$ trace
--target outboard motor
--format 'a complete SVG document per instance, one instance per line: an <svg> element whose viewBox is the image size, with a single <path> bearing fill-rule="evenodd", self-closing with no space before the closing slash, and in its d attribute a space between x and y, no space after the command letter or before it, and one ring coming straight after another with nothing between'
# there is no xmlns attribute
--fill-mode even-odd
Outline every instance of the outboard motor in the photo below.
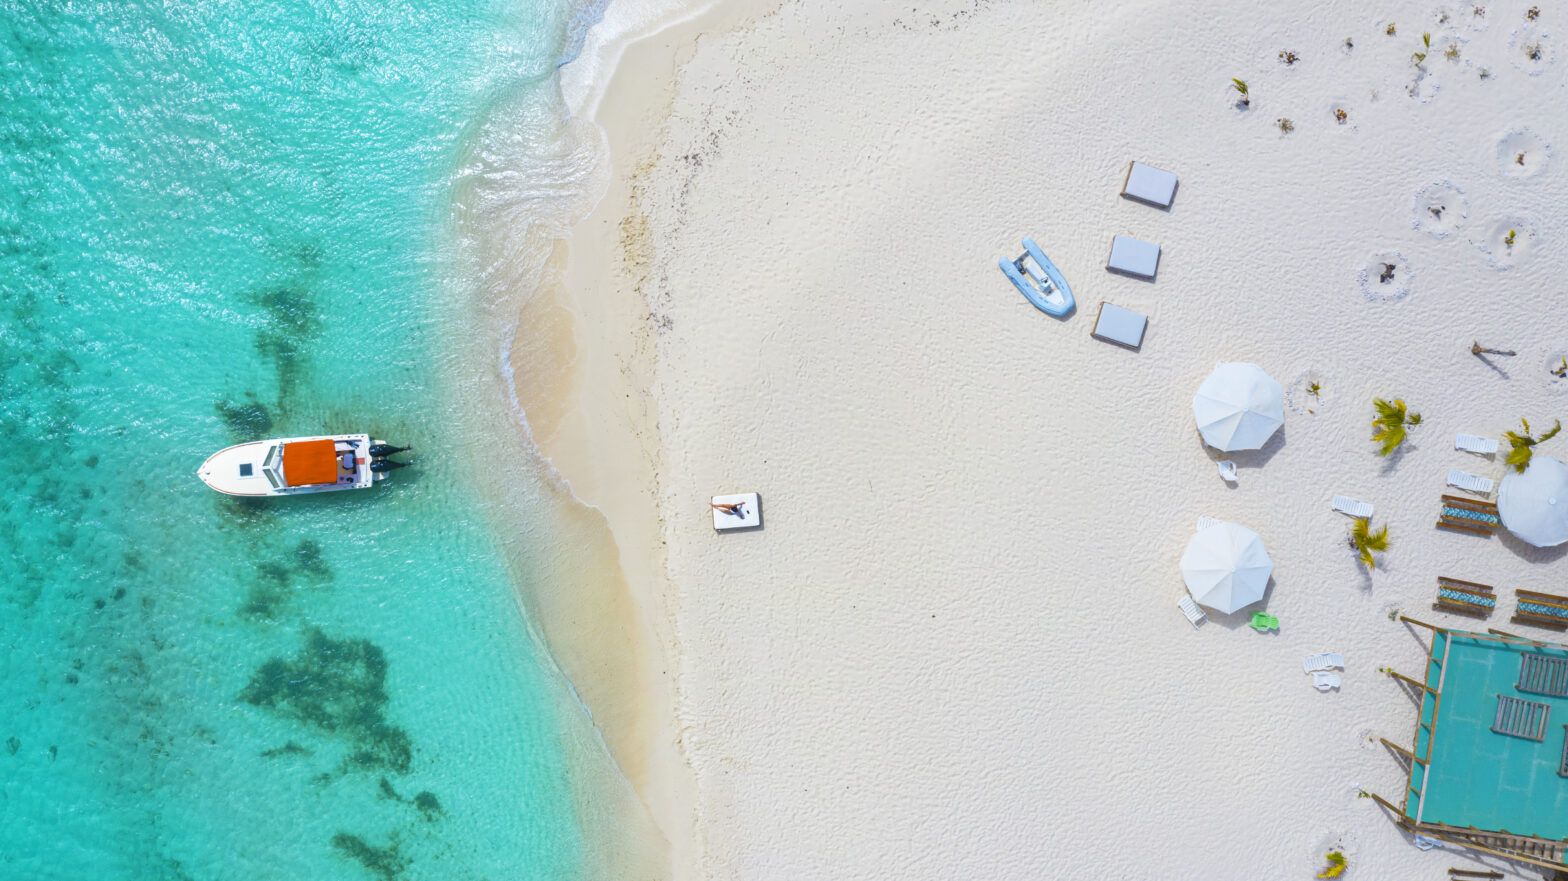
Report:
<svg viewBox="0 0 1568 881"><path fill-rule="evenodd" d="M399 462L383 458L373 460L368 467L373 472L387 472L399 468L407 467L409 463Z"/></svg>
<svg viewBox="0 0 1568 881"><path fill-rule="evenodd" d="M369 452L372 457L381 458L400 453L410 451L413 447L400 447L383 443L378 443L370 446Z"/></svg>

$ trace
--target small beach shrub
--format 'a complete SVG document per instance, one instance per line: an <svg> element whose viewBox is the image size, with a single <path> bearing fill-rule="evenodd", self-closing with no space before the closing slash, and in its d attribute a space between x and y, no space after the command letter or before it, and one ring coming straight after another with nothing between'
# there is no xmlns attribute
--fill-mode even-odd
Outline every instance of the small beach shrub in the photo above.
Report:
<svg viewBox="0 0 1568 881"><path fill-rule="evenodd" d="M1540 10L1538 6L1532 6L1526 11L1525 15L1526 19L1532 21L1537 20L1540 14Z"/></svg>
<svg viewBox="0 0 1568 881"><path fill-rule="evenodd" d="M1338 124L1342 125L1346 123L1348 116L1347 112L1342 108L1335 108L1334 112L1334 116Z"/></svg>
<svg viewBox="0 0 1568 881"><path fill-rule="evenodd" d="M1354 43L1352 37L1347 37L1344 42L1344 46L1346 50L1352 50L1354 47Z"/></svg>
<svg viewBox="0 0 1568 881"><path fill-rule="evenodd" d="M1232 78L1232 86L1240 96L1238 103L1239 106L1245 107L1250 105L1250 98L1248 86L1244 81L1238 78Z"/></svg>
<svg viewBox="0 0 1568 881"><path fill-rule="evenodd" d="M1309 384L1306 390L1308 394L1316 398L1320 398L1321 386L1319 382L1314 381Z"/></svg>
<svg viewBox="0 0 1568 881"><path fill-rule="evenodd" d="M1419 413L1408 413L1406 403L1401 399L1395 399L1391 402L1381 398L1374 398L1374 407L1377 414L1373 421L1374 430L1372 440L1379 445L1379 454L1386 457L1392 454L1396 448L1406 440L1408 427L1420 425L1422 417Z"/></svg>
<svg viewBox="0 0 1568 881"><path fill-rule="evenodd" d="M1386 35L1391 36L1396 36L1396 27L1395 23L1391 22L1387 24L1385 31Z"/></svg>
<svg viewBox="0 0 1568 881"><path fill-rule="evenodd" d="M1561 359L1561 365L1548 371L1559 378L1568 378L1568 356Z"/></svg>
<svg viewBox="0 0 1568 881"><path fill-rule="evenodd" d="M1295 52L1286 50L1278 53L1279 60L1288 66L1293 65L1300 59Z"/></svg>
<svg viewBox="0 0 1568 881"><path fill-rule="evenodd" d="M1328 866L1315 877L1321 879L1330 879L1339 877L1344 874L1347 867L1347 860L1341 851L1333 851L1325 855Z"/></svg>
<svg viewBox="0 0 1568 881"><path fill-rule="evenodd" d="M1533 437L1527 420L1521 419L1523 434L1512 431L1505 432L1505 437L1511 448L1506 460L1506 464L1513 467L1517 473L1525 473L1533 456L1533 447L1538 444L1554 437L1561 429L1561 421L1556 421L1553 428L1545 432L1539 437Z"/></svg>
<svg viewBox="0 0 1568 881"><path fill-rule="evenodd" d="M1418 67L1424 63L1430 50L1430 33L1422 33L1424 51L1413 53L1412 57L1416 66Z"/></svg>
<svg viewBox="0 0 1568 881"><path fill-rule="evenodd" d="M1294 125L1292 120L1288 118L1281 118L1277 120L1277 126L1283 134L1288 134L1294 131Z"/></svg>
<svg viewBox="0 0 1568 881"><path fill-rule="evenodd" d="M1372 554L1387 551L1389 546L1388 528L1386 524L1375 532L1371 530L1369 520L1357 518L1353 521L1349 542L1349 546L1356 551L1361 562L1370 570L1376 569L1376 560Z"/></svg>
<svg viewBox="0 0 1568 881"><path fill-rule="evenodd" d="M1458 43L1451 43L1445 51L1444 56L1451 61L1459 61L1461 52Z"/></svg>

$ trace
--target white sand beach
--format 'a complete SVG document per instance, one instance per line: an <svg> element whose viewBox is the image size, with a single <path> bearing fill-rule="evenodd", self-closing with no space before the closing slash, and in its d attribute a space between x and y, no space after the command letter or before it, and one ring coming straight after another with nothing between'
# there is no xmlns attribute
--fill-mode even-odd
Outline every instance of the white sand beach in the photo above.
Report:
<svg viewBox="0 0 1568 881"><path fill-rule="evenodd" d="M1501 478L1503 461L1454 451L1457 431L1499 437L1525 417L1539 428L1568 413L1568 383L1547 372L1568 350L1565 244L1563 9L1525 2L1269 5L926 2L795 0L762 8L720 0L712 8L613 5L562 91L607 131L611 169L607 194L557 250L557 272L522 312L513 358L534 441L580 500L608 521L640 636L602 640L605 653L632 652L669 693L628 736L643 676L578 685L666 837L678 879L1050 877L1309 878L1330 848L1345 850L1353 877L1429 878L1484 862L1450 845L1422 853L1360 789L1400 802L1405 767L1369 737L1411 743L1416 704L1379 666L1421 676L1425 634L1390 619L1391 609L1443 626L1510 629L1511 595L1485 624L1431 611L1438 576L1564 594L1564 551L1434 529L1449 468ZM1265 601L1194 630L1177 610L1180 555L1202 514L1243 524L1260 533L1277 568ZM1203 447L1192 418L1192 393L1218 360L1256 362L1286 387L1286 424L1262 451L1224 454ZM1029 235L1073 285L1078 310L1061 321L1030 307L996 267ZM1369 575L1346 546L1351 519L1329 509L1335 492L1371 501L1393 544ZM1395 457L1380 459L1369 437L1373 397L1402 398L1425 418ZM1177 173L1181 183L1169 212L1122 199L1121 182L1134 158ZM1115 233L1158 242L1164 251L1153 283L1108 274L1103 263ZM1102 301L1149 315L1143 349L1132 352L1089 337ZM762 493L762 530L715 534L708 497L742 490ZM1324 650L1346 656L1341 690L1313 691L1300 658ZM1253 608L1279 616L1278 634L1246 627ZM1216 459L1239 463L1235 486L1218 478ZM1249 83L1251 107L1239 110L1232 76ZM1476 358L1472 341L1518 354ZM1540 876L1490 858L1509 878ZM1564 458L1568 438L1539 449Z"/></svg>

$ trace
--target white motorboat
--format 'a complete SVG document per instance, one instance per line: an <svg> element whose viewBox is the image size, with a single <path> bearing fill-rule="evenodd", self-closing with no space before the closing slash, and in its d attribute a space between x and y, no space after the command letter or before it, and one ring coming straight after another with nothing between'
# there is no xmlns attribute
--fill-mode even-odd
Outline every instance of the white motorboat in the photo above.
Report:
<svg viewBox="0 0 1568 881"><path fill-rule="evenodd" d="M233 496L287 496L344 490L368 488L392 469L405 465L386 457L406 450L370 438L367 433L263 440L234 445L214 453L199 468L197 474L211 489Z"/></svg>

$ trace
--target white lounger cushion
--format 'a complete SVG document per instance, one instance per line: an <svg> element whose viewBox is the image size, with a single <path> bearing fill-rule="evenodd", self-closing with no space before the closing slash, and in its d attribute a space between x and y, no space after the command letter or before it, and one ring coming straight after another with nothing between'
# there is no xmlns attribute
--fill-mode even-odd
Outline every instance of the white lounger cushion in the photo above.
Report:
<svg viewBox="0 0 1568 881"><path fill-rule="evenodd" d="M1153 279L1156 275L1160 254L1160 245L1128 236L1115 235L1106 269L1110 271L1146 279Z"/></svg>
<svg viewBox="0 0 1568 881"><path fill-rule="evenodd" d="M1090 334L1096 338L1136 349L1140 348L1147 324L1147 316L1107 302L1102 304L1094 328Z"/></svg>
<svg viewBox="0 0 1568 881"><path fill-rule="evenodd" d="M1491 493L1494 483L1492 479L1482 477L1457 469L1453 469L1448 474L1447 483L1452 486L1479 493Z"/></svg>
<svg viewBox="0 0 1568 881"><path fill-rule="evenodd" d="M761 526L760 499L758 493L742 493L716 496L712 498L712 505L724 505L741 504L739 516L729 514L717 508L712 508L713 526L717 531L727 531Z"/></svg>
<svg viewBox="0 0 1568 881"><path fill-rule="evenodd" d="M1155 206L1165 208L1170 206L1179 180L1175 174L1133 160L1130 166L1122 194L1123 196Z"/></svg>
<svg viewBox="0 0 1568 881"><path fill-rule="evenodd" d="M1335 495L1332 500L1333 510L1361 519L1369 519L1373 512L1373 505L1347 496Z"/></svg>
<svg viewBox="0 0 1568 881"><path fill-rule="evenodd" d="M1456 450L1466 451L1485 455L1494 454L1498 451L1499 445L1497 440L1468 434L1461 433L1456 435L1455 446Z"/></svg>
<svg viewBox="0 0 1568 881"><path fill-rule="evenodd" d="M1324 671L1313 672L1313 685L1317 690L1325 692L1341 686L1342 680L1340 674Z"/></svg>
<svg viewBox="0 0 1568 881"><path fill-rule="evenodd" d="M1331 652L1326 652L1305 657L1302 662L1303 671L1307 673L1318 671L1344 667L1344 660L1342 654Z"/></svg>

